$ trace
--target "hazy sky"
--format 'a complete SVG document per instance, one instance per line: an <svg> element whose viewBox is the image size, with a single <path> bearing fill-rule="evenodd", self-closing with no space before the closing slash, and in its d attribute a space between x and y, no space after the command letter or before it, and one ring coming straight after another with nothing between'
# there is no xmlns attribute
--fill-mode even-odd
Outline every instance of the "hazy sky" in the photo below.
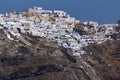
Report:
<svg viewBox="0 0 120 80"><path fill-rule="evenodd" d="M0 13L4 13L7 12L11 10L21 11L25 9L28 9L29 7L38 6L43 7L43 9L48 9L52 10L56 9L59 10L63 10L67 12L72 16L80 20L80 21L84 21L89 20L96 21L100 23L116 23L120 18L120 0L0 0Z"/></svg>

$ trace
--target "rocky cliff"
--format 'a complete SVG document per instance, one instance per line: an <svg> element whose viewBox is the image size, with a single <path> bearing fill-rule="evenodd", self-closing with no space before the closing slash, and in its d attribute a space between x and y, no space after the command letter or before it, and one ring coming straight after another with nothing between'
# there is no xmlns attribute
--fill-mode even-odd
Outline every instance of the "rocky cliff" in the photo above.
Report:
<svg viewBox="0 0 120 80"><path fill-rule="evenodd" d="M86 55L82 55L82 57L81 58L75 57L72 55L72 51L70 49L66 49L58 46L56 42L50 42L45 39L46 38L40 37L36 37L31 35L25 34L22 35L22 38L14 38L17 40L12 41L8 39L4 33L4 30L0 30L0 80L118 80L120 79L119 75L120 71L120 63L119 55L120 57L119 48L120 48L119 43L115 42L108 42L104 44L100 45L91 45L87 47L83 48L89 53ZM26 45L29 44L31 45Z"/></svg>
<svg viewBox="0 0 120 80"><path fill-rule="evenodd" d="M66 49L62 48L59 47L56 42L50 42L45 40L47 39L39 37L34 37L31 35L26 34L22 35L22 36L24 40L17 40L11 41L8 39L7 38L3 30L0 30L0 80L18 80L16 79L23 80L81 80L90 80L89 76L86 74L82 68L75 68L76 60L72 55L72 53L70 49ZM26 42L31 44L32 45L27 45ZM68 53L69 51L70 53L70 54Z"/></svg>
<svg viewBox="0 0 120 80"><path fill-rule="evenodd" d="M120 42L118 41L108 41L104 43L99 45L90 45L84 48L87 52L89 54L85 56L84 55L84 60L88 61L86 62L88 63L96 70L100 77L101 75L102 79L103 80L120 80Z"/></svg>

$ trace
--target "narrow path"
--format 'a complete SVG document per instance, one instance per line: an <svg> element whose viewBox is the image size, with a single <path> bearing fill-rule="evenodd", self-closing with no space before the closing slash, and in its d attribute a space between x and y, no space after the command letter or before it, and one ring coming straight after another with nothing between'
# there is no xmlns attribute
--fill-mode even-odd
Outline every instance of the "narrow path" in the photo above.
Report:
<svg viewBox="0 0 120 80"><path fill-rule="evenodd" d="M78 78L72 68L71 71L72 72L75 79L75 80L79 80L79 78Z"/></svg>
<svg viewBox="0 0 120 80"><path fill-rule="evenodd" d="M80 61L82 65L84 70L86 73L91 79L92 80L101 80L97 74L96 74L94 69L85 61L81 58Z"/></svg>

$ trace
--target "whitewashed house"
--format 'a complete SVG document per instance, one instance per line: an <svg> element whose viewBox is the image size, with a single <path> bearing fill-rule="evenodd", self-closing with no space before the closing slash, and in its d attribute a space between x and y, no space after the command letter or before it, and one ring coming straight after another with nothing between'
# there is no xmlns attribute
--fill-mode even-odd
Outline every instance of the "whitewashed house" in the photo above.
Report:
<svg viewBox="0 0 120 80"><path fill-rule="evenodd" d="M54 10L54 13L56 13L61 17L66 16L64 17L68 17L68 14L66 12L57 10Z"/></svg>
<svg viewBox="0 0 120 80"><path fill-rule="evenodd" d="M93 35L93 39L96 43L100 44L108 40L105 36L106 35Z"/></svg>
<svg viewBox="0 0 120 80"><path fill-rule="evenodd" d="M113 27L114 26L107 26L105 30L105 35L111 35L115 33L115 31Z"/></svg>
<svg viewBox="0 0 120 80"><path fill-rule="evenodd" d="M86 52L80 49L78 50L73 50L73 55L76 56L80 56L82 54L86 54Z"/></svg>
<svg viewBox="0 0 120 80"><path fill-rule="evenodd" d="M0 25L0 29L3 29L2 25L1 27Z"/></svg>

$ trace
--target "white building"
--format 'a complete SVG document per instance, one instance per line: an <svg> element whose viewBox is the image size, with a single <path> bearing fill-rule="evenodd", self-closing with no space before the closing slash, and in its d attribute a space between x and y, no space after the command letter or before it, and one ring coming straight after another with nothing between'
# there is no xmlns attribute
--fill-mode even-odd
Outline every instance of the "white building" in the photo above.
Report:
<svg viewBox="0 0 120 80"><path fill-rule="evenodd" d="M68 17L68 14L66 12L57 10L54 10L54 13L56 13L61 17L66 16L64 17Z"/></svg>
<svg viewBox="0 0 120 80"><path fill-rule="evenodd" d="M115 31L113 27L114 26L107 26L105 29L105 35L111 35L115 33Z"/></svg>
<svg viewBox="0 0 120 80"><path fill-rule="evenodd" d="M84 21L86 22L82 22L86 25L96 26L96 27L100 25L96 22L92 21Z"/></svg>

